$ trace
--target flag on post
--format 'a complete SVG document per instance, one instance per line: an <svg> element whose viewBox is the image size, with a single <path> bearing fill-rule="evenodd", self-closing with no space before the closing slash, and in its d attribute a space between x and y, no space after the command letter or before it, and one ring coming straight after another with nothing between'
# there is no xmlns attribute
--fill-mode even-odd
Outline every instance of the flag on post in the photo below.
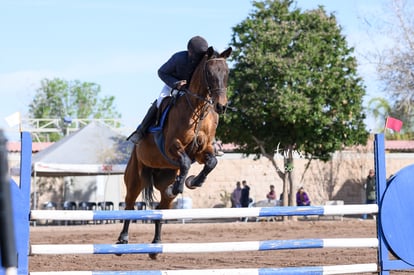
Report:
<svg viewBox="0 0 414 275"><path fill-rule="evenodd" d="M397 132L399 132L401 130L403 123L402 121L392 117L387 117L385 125L385 128L391 129Z"/></svg>
<svg viewBox="0 0 414 275"><path fill-rule="evenodd" d="M6 117L5 119L9 127L13 127L17 125L20 125L20 120L21 122L20 116L20 112L16 112Z"/></svg>

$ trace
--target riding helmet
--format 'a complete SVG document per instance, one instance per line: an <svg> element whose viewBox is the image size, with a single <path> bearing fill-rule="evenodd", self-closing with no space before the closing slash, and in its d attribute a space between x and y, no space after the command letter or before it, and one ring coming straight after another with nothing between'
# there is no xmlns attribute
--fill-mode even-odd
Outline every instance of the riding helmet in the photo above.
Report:
<svg viewBox="0 0 414 275"><path fill-rule="evenodd" d="M208 43L207 42L203 37L199 36L194 36L194 37L190 39L187 45L187 49L197 55L203 54L207 51L208 47Z"/></svg>

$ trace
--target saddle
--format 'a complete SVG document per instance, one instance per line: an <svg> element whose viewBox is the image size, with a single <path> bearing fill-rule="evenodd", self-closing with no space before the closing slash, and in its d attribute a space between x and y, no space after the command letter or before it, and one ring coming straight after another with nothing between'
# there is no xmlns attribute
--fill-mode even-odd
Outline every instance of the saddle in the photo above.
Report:
<svg viewBox="0 0 414 275"><path fill-rule="evenodd" d="M165 150L165 137L163 133L163 129L169 113L170 109L175 105L176 101L180 96L184 95L184 92L180 91L175 95L170 97L165 97L159 109L157 114L157 118L154 125L149 127L148 131L153 134L154 140L159 150L166 160L167 160L172 164L179 167L179 163L174 161L167 156Z"/></svg>

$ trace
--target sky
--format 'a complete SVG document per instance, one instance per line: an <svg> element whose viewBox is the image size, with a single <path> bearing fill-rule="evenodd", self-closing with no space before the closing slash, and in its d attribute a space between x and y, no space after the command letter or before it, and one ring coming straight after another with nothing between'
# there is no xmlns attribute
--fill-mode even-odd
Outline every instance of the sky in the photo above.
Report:
<svg viewBox="0 0 414 275"><path fill-rule="evenodd" d="M192 36L201 35L219 51L226 49L231 41L232 28L247 18L253 7L251 0L213 0L205 1L183 0L170 1L166 0L59 0L3 0L0 12L0 108L0 129L3 129L8 140L19 140L18 126L9 127L4 118L16 112L20 112L23 118L27 118L28 110L42 79L61 78L68 81L77 80L99 84L101 88L101 96L115 96L115 106L122 116L121 121L127 135L138 125L150 105L158 96L163 84L157 75L157 70L174 53L185 49L188 41ZM375 80L375 69L361 58L372 45L363 26L365 14L374 13L381 8L381 0L298 0L295 5L303 10L313 9L323 5L328 13L334 13L350 46L355 47L355 54L359 61L359 73L364 79L367 90L367 99L377 95L377 84ZM371 122L367 121L367 127L372 128Z"/></svg>

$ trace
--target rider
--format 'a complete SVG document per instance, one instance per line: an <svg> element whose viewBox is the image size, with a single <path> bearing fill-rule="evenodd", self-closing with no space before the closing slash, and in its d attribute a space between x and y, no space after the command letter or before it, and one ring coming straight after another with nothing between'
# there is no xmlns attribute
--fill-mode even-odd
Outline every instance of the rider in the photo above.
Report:
<svg viewBox="0 0 414 275"><path fill-rule="evenodd" d="M136 144L144 137L148 129L154 122L156 118L157 111L160 106L163 99L168 96L171 96L175 90L180 90L184 88L189 84L192 74L206 52L208 48L208 43L202 36L194 36L188 42L187 47L187 51L181 51L176 53L163 65L158 69L158 75L165 84L157 100L154 101L140 125L138 127L127 139Z"/></svg>

